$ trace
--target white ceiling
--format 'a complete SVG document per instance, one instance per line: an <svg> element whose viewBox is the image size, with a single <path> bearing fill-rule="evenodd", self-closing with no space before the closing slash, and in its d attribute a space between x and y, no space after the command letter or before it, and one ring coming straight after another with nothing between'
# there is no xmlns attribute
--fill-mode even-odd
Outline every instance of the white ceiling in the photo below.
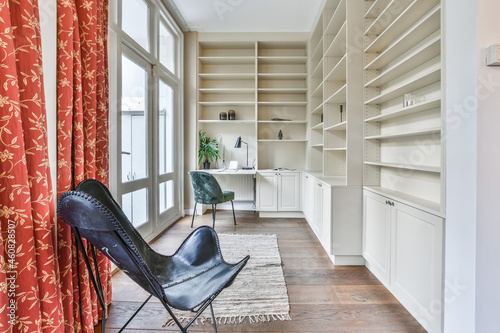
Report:
<svg viewBox="0 0 500 333"><path fill-rule="evenodd" d="M317 18L325 0L167 0L166 2L173 2L186 23L189 30L203 32L310 32Z"/></svg>

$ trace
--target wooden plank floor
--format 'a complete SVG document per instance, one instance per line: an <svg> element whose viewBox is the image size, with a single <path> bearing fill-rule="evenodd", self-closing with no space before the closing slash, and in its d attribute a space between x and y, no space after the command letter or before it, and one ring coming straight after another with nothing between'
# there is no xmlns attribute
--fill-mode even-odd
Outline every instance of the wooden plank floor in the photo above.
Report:
<svg viewBox="0 0 500 333"><path fill-rule="evenodd" d="M292 320L263 323L218 325L219 332L340 332L346 333L363 332L379 333L386 332L426 332L423 328L377 279L364 266L334 266L331 262L307 223L304 219L262 219L252 212L237 212L237 226L233 226L232 215L229 211L218 211L215 231L222 233L252 233L277 234L285 278L289 295ZM106 325L106 332L117 332L135 310L147 297L146 293L120 271L113 276L113 302L109 309L109 315ZM176 327L162 327L163 322L168 318L168 314L159 301L153 298L123 332L179 332ZM191 216L186 216L175 224L152 245L153 249L170 255L193 229L190 228ZM214 332L210 323L198 326L194 325L188 330L192 332ZM206 214L195 218L195 227L205 224L211 225L211 214Z"/></svg>

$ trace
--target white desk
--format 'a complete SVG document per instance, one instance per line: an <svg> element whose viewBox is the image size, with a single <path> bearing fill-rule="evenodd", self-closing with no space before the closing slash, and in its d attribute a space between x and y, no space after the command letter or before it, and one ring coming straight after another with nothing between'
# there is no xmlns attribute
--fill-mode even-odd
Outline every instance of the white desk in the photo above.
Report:
<svg viewBox="0 0 500 333"><path fill-rule="evenodd" d="M204 171L211 174L218 175L216 174L227 175L256 175L256 170L254 169L249 170L237 169L206 169L204 170L198 170L200 171Z"/></svg>
<svg viewBox="0 0 500 333"><path fill-rule="evenodd" d="M256 210L256 170L254 169L249 170L237 169L210 169L204 170L200 170L214 175L220 184L221 188L225 190L230 190L235 192L235 209L246 210ZM220 208L228 208L223 206Z"/></svg>

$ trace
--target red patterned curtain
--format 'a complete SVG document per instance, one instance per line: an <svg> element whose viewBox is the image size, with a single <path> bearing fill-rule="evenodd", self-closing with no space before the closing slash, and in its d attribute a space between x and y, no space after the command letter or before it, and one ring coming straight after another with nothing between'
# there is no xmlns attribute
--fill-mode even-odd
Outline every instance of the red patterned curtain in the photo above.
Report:
<svg viewBox="0 0 500 333"><path fill-rule="evenodd" d="M63 332L64 328L56 250L55 214L48 160L46 115L44 98L38 0L0 0L0 218L0 332Z"/></svg>
<svg viewBox="0 0 500 333"><path fill-rule="evenodd" d="M108 90L107 55L108 8L106 0L93 1L87 0L58 0L57 62L58 130L58 168L57 185L58 195L73 189L84 179L94 178L108 185ZM59 239L59 261L64 320L66 332L94 332L93 327L98 321L101 310L82 257L76 258L76 243L71 228L60 220L58 231ZM111 268L109 260L99 253L98 263L107 304L111 303Z"/></svg>

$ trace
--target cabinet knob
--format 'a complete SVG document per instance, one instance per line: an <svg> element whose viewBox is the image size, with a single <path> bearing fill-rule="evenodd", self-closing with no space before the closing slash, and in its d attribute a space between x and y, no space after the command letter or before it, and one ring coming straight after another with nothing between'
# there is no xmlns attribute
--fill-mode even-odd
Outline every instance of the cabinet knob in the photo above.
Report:
<svg viewBox="0 0 500 333"><path fill-rule="evenodd" d="M322 184L318 184L319 187L322 187Z"/></svg>

